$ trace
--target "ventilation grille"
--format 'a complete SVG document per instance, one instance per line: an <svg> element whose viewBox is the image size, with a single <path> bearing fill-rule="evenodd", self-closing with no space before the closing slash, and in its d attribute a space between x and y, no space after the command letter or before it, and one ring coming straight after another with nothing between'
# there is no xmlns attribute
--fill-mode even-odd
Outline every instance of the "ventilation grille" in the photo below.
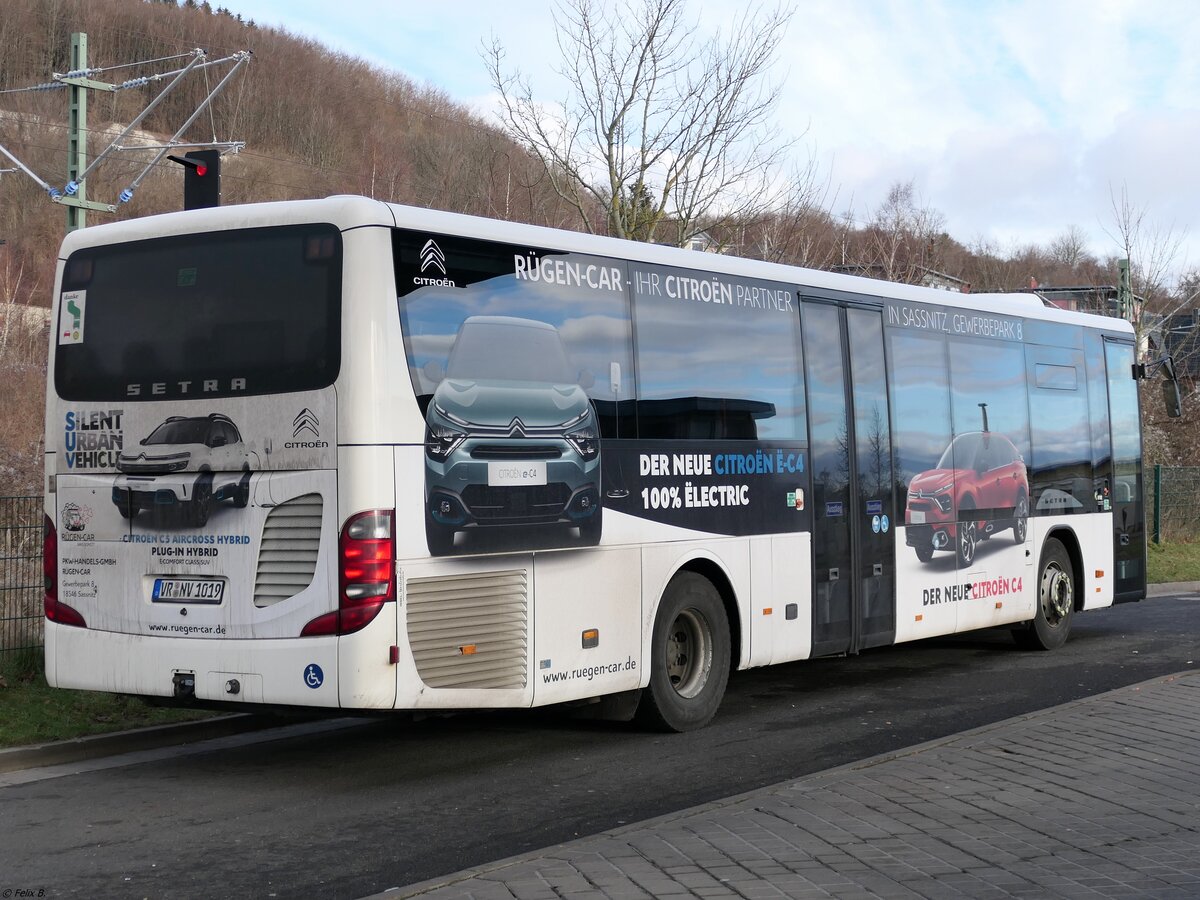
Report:
<svg viewBox="0 0 1200 900"><path fill-rule="evenodd" d="M301 496L285 502L273 508L269 513L264 524L260 546L253 599L256 607L267 607L287 599L303 591L312 583L317 564L322 522L322 496L314 493Z"/></svg>
<svg viewBox="0 0 1200 900"><path fill-rule="evenodd" d="M480 688L487 689L524 688L527 674L527 574L525 569L460 575L413 578L406 581L406 600L408 635L418 673L426 686L436 688Z"/></svg>

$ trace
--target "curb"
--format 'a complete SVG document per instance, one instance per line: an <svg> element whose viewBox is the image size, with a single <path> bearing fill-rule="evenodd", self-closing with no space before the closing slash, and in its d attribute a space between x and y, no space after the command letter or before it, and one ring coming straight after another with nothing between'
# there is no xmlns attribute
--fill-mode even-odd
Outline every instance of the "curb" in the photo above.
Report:
<svg viewBox="0 0 1200 900"><path fill-rule="evenodd" d="M1147 586L1147 598L1157 597L1179 593L1193 593L1200 592L1200 581L1191 581L1189 582L1181 582L1157 584L1151 584Z"/></svg>
<svg viewBox="0 0 1200 900"><path fill-rule="evenodd" d="M137 729L0 750L0 774L24 769L65 764L98 757L201 741L275 727L280 724L279 720L247 713L237 713L194 721L162 726L149 726Z"/></svg>

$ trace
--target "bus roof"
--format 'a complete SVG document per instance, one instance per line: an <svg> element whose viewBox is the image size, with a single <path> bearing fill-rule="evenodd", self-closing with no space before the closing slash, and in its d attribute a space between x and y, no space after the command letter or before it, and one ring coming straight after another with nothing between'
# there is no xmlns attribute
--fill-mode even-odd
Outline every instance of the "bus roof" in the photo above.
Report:
<svg viewBox="0 0 1200 900"><path fill-rule="evenodd" d="M477 239L744 277L869 298L886 298L955 307L981 313L1002 314L1072 324L1130 334L1134 328L1123 319L1065 310L1045 304L1040 297L1027 293L959 293L844 274L647 243L384 202L354 195L339 195L323 199L267 202L155 215L80 229L66 236L62 246L60 260L80 248L163 236L276 225L327 222L344 230L364 226L392 227L455 234Z"/></svg>

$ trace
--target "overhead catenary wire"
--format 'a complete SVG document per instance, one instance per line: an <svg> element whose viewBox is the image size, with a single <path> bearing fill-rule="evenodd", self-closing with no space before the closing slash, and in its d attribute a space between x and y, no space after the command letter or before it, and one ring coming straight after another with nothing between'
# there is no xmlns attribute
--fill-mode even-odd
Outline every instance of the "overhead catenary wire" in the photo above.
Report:
<svg viewBox="0 0 1200 900"><path fill-rule="evenodd" d="M174 143L186 131L220 93L241 67L250 60L252 54L248 51L241 51L234 56L238 59L229 71L194 112L176 132L167 143ZM153 167L159 161L168 153L166 147L157 154L145 168L119 196L119 202L125 203L131 200L135 191L145 176Z"/></svg>
<svg viewBox="0 0 1200 900"><path fill-rule="evenodd" d="M242 155L292 167L298 167L358 179L370 178L370 173L352 171L294 159L282 159L277 156L242 151ZM407 112L429 120L441 121L459 128L465 127L470 130L492 134L500 133L495 126L480 120L473 115L466 121L427 110L418 110L410 108ZM89 72L99 73L177 59L186 58L190 52L140 62L88 68ZM180 73L183 69L174 69L170 71L128 80L115 88L124 89L139 86ZM0 119L8 119L30 125L50 128L65 129L71 127L60 123L31 121L22 115L0 111ZM364 98L389 106L395 106L404 102L401 98L366 93ZM234 60L241 54L233 53L221 59L202 62L193 67L193 71ZM48 90L59 89L68 85L58 82L49 85L3 90L0 94L39 89ZM148 37L144 32L126 29L115 29L114 33L138 37ZM117 133L113 128L85 132L93 136L103 135L107 137ZM291 190L295 186L258 179L263 183ZM140 148L119 146L113 150L136 150ZM152 161L148 169L157 165L158 161ZM88 167L89 171L94 168L94 163ZM239 178L227 172L231 178ZM238 101L240 107L241 101L240 95ZM210 97L208 103L214 98Z"/></svg>
<svg viewBox="0 0 1200 900"><path fill-rule="evenodd" d="M68 85L61 82L51 82L19 88L13 88L0 90L0 94L8 94L43 91L58 90L65 89Z"/></svg>
<svg viewBox="0 0 1200 900"><path fill-rule="evenodd" d="M49 193L53 194L54 189L21 162L17 157L12 154L0 143L0 152L11 161L22 171Z"/></svg>
<svg viewBox="0 0 1200 900"><path fill-rule="evenodd" d="M305 189L303 185L273 181L257 173L253 175L240 175L226 170L221 173L223 181L245 182L260 186L264 185L278 188L284 191L291 192ZM65 154L65 148L27 142L18 142L18 146L30 149L42 150L57 154ZM140 164L132 160L121 160L119 157L109 164L119 167L122 172L131 173L138 170ZM294 162L296 166L332 172L365 179L365 174L334 170L308 163ZM161 161L154 165L159 172L178 172L178 167L171 163ZM254 154L257 158L277 163L289 164L290 161ZM1 171L18 171L14 169ZM242 153L246 156L253 155Z"/></svg>
<svg viewBox="0 0 1200 900"><path fill-rule="evenodd" d="M189 63L189 66L157 74L130 79L117 85L113 86L113 92L146 85L177 74L193 67ZM194 70L205 70L210 67L222 65L237 60L240 55L250 51L242 51L223 58L200 63L194 66Z"/></svg>
<svg viewBox="0 0 1200 900"><path fill-rule="evenodd" d="M1 89L0 94L47 91L64 89L70 86L68 79L89 78L93 75L116 69L148 64L153 62L183 58L203 51L193 50L191 53L162 58L161 60L127 64L96 69L78 70L60 74L55 72L56 81L18 88ZM159 73L135 77L109 87L113 93L150 84L178 74L193 67L190 62L188 66ZM199 64L196 68L206 68L231 62L237 58L237 53Z"/></svg>
<svg viewBox="0 0 1200 900"><path fill-rule="evenodd" d="M121 146L122 139L133 131L146 117L182 80L190 71L205 70L207 88L207 67L234 63L215 88L211 90L189 118L120 195L119 202L128 202L145 176L173 146L181 146L179 139L224 88L231 78L253 56L249 50L242 50L217 60L208 61L203 50L194 47L190 54L181 54L150 61L74 70L63 75L55 73L56 84L66 87L69 79L82 79L107 71L192 56L187 65L170 71L131 79L118 85L82 85L82 87L101 87L106 90L117 91L146 85L173 76L171 83L128 125L111 142L78 177L70 181L64 188L68 196L77 193L85 178L116 150L127 149ZM0 151L41 187L54 201L60 201L63 193L36 174L0 144ZM2 93L13 93L28 90L52 89L48 84L31 88L6 90ZM82 135L86 141L87 133L85 129Z"/></svg>
<svg viewBox="0 0 1200 900"><path fill-rule="evenodd" d="M132 121L124 130L114 138L107 148L95 157L85 170L78 177L67 184L65 190L68 195L74 195L87 177L119 144L121 140L139 126L142 121L156 108L163 99L174 90L193 68L205 59L204 52L197 48L192 51L193 58L188 65L179 70L175 78Z"/></svg>
<svg viewBox="0 0 1200 900"><path fill-rule="evenodd" d="M87 73L98 74L116 70L160 63L188 57L192 53L181 53L175 55L167 56L149 60L144 60L135 62L118 64L102 67L96 67L87 69ZM69 72L67 77L80 77L78 76L71 76Z"/></svg>

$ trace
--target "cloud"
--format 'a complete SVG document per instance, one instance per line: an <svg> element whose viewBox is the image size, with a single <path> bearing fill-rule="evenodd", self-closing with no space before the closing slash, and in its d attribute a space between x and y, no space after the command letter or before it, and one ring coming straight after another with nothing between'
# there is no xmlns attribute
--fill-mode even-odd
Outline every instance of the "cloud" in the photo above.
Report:
<svg viewBox="0 0 1200 900"><path fill-rule="evenodd" d="M805 138L800 156L816 146L843 204L852 197L858 214L880 203L891 184L913 180L923 201L945 213L952 236L966 242L981 234L1006 243L1044 242L1074 223L1089 233L1095 253L1110 247L1100 224L1110 217L1109 185L1125 183L1156 220L1188 228L1192 241L1200 241L1200 178L1191 162L1200 134L1200 3L1186 0L810 0L797 4L772 75L782 90L778 121L785 132ZM485 114L496 107L479 47L494 34L530 77L543 103L562 100L564 83L553 72L557 55L549 0L513 0L507 4L470 0L433 8L365 0L230 0L223 5L263 23L276 23L435 86ZM725 30L746 8L735 0L706 0L691 7L703 35Z"/></svg>

